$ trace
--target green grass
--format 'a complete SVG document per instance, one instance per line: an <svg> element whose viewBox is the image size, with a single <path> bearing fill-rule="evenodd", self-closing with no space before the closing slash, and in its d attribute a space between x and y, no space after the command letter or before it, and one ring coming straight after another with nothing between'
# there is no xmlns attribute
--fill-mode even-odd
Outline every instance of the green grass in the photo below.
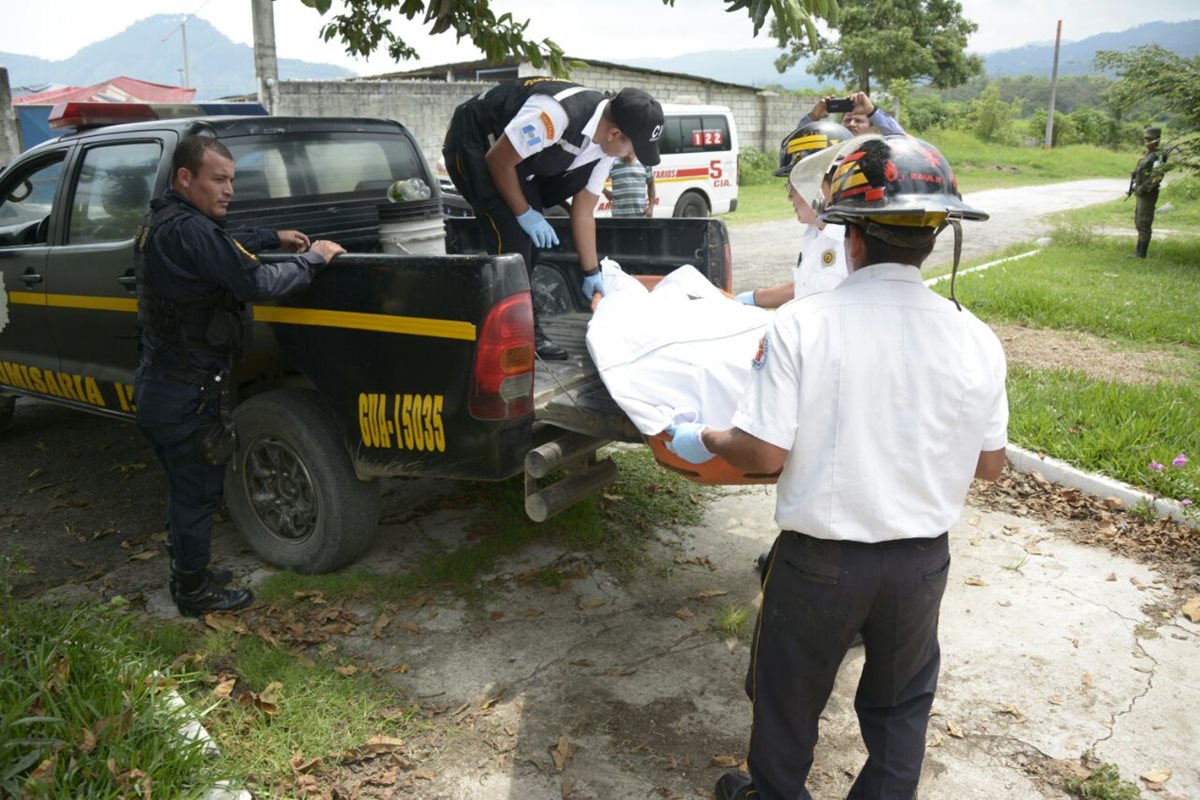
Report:
<svg viewBox="0 0 1200 800"><path fill-rule="evenodd" d="M738 192L738 207L736 211L720 215L719 218L731 225L737 225L780 220L795 219L795 212L786 195L784 178L772 178L770 183L740 186Z"/></svg>
<svg viewBox="0 0 1200 800"><path fill-rule="evenodd" d="M740 639L745 637L748 632L751 615L748 609L735 604L729 604L721 608L716 614L712 624L714 629L725 639Z"/></svg>
<svg viewBox="0 0 1200 800"><path fill-rule="evenodd" d="M1065 783L1065 788L1074 795L1085 800L1137 800L1142 797L1138 787L1121 779L1117 767L1112 764L1104 764L1093 772L1085 779L1068 779Z"/></svg>
<svg viewBox="0 0 1200 800"><path fill-rule="evenodd" d="M1129 353L1166 354L1182 367L1154 383L1133 384L1101 379L1076 370L1009 367L1010 441L1092 471L1096 471L1172 498L1200 500L1200 428L1195 423L1200 395L1200 241L1165 241L1148 260L1126 260L1127 243L1072 230L1061 234L1052 246L1032 257L959 278L957 293L962 302L985 321L1018 324L1028 327L1082 332L1104 338L1113 349ZM1171 462L1181 452L1196 460L1176 468ZM1148 468L1151 461L1166 465L1160 472ZM948 285L940 284L936 290L948 293Z"/></svg>
<svg viewBox="0 0 1200 800"><path fill-rule="evenodd" d="M929 131L921 137L938 147L950 163L963 193L999 188L1103 177L1127 178L1138 157L1135 150L1115 151L1088 145L1070 145L1047 150L1036 148L1016 147L985 143L964 131Z"/></svg>
<svg viewBox="0 0 1200 800"><path fill-rule="evenodd" d="M7 602L0 610L0 796L114 798L131 796L198 797L220 777L236 774L228 764L210 761L197 741L184 739L179 733L187 718L167 704L166 693L172 686L186 692L197 676L172 672L164 666L170 663L129 616L112 607L60 610L33 603Z"/></svg>

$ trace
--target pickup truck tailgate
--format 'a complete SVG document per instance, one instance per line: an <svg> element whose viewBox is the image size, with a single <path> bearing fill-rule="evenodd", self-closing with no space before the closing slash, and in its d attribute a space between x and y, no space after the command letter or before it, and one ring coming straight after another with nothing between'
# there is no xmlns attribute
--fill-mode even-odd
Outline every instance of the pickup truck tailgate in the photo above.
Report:
<svg viewBox="0 0 1200 800"><path fill-rule="evenodd" d="M535 419L560 428L603 439L628 442L642 442L642 436L612 398L604 385L588 352L585 339L590 312L570 312L556 315L548 315L542 322L546 334L555 342L569 351L571 358L561 361L538 361L535 372Z"/></svg>

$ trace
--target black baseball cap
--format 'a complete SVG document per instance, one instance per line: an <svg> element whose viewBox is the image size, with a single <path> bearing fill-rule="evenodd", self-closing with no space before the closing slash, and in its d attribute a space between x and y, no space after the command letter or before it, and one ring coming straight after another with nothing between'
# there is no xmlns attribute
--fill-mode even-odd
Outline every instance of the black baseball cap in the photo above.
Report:
<svg viewBox="0 0 1200 800"><path fill-rule="evenodd" d="M645 91L634 88L624 88L610 102L611 118L623 134L631 140L638 159L643 165L654 166L661 163L657 143L663 131L664 116L661 105Z"/></svg>
<svg viewBox="0 0 1200 800"><path fill-rule="evenodd" d="M1161 137L1161 129L1157 127L1150 127L1145 129L1144 138L1146 140L1151 140L1158 141Z"/></svg>

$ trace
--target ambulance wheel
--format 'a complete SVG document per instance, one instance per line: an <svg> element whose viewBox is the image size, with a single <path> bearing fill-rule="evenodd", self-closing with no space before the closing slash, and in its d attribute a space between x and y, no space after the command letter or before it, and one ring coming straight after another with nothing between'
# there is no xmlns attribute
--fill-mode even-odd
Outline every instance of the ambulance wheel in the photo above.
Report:
<svg viewBox="0 0 1200 800"><path fill-rule="evenodd" d="M709 208L707 203L703 196L696 192L687 192L680 197L675 206L673 217L704 217L708 216Z"/></svg>
<svg viewBox="0 0 1200 800"><path fill-rule="evenodd" d="M352 562L368 548L378 527L380 499L377 483L357 479L339 425L315 390L281 389L260 394L238 405L234 412L240 446L225 474L225 497L230 514L239 531L261 558L274 565L304 573L324 573Z"/></svg>
<svg viewBox="0 0 1200 800"><path fill-rule="evenodd" d="M11 422L15 412L16 396L12 395L0 395L0 432L3 432Z"/></svg>

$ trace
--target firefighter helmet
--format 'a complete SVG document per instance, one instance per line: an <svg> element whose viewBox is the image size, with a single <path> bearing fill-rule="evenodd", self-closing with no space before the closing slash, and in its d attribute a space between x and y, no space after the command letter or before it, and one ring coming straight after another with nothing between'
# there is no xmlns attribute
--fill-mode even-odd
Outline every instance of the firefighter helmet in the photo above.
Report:
<svg viewBox="0 0 1200 800"><path fill-rule="evenodd" d="M773 174L779 177L787 176L797 162L805 157L852 138L850 132L840 124L830 121L823 120L810 122L801 126L785 137L780 146L779 167Z"/></svg>
<svg viewBox="0 0 1200 800"><path fill-rule="evenodd" d="M931 144L905 134L871 138L842 147L830 178L831 199L819 215L823 221L835 223L860 222L906 227L940 228L947 219L987 220L987 214L966 204L959 193L953 173L944 156Z"/></svg>

